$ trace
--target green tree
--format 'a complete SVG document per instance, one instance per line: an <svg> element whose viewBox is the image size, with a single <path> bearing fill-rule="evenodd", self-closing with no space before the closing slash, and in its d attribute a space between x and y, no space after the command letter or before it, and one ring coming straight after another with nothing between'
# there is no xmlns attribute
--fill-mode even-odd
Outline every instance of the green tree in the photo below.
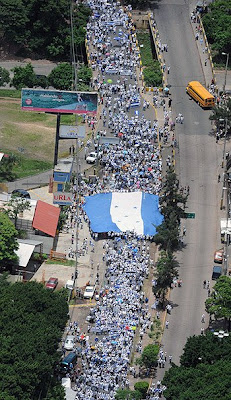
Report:
<svg viewBox="0 0 231 400"><path fill-rule="evenodd" d="M81 82L86 85L89 85L90 81L92 77L92 69L84 65L82 66L81 66L77 72L77 80L79 83Z"/></svg>
<svg viewBox="0 0 231 400"><path fill-rule="evenodd" d="M160 248L166 251L174 251L178 249L179 245L179 222L175 213L173 212L169 215L168 219L164 219L162 223L162 224L157 227L156 228L157 233L155 235L154 239L156 244L160 245Z"/></svg>
<svg viewBox="0 0 231 400"><path fill-rule="evenodd" d="M218 54L220 61L222 58L222 52L231 53L231 12L230 14L231 6L231 0L218 0L209 4L209 10L208 14L204 15L202 19L203 23L209 43L211 44L212 50Z"/></svg>
<svg viewBox="0 0 231 400"><path fill-rule="evenodd" d="M195 368L193 367L188 368L180 366L181 367L174 366L167 371L162 382L167 388L164 394L166 400L201 400L216 399L229 400L231 396L230 381L230 372L231 364L230 360L226 361L220 360L212 365L200 363Z"/></svg>
<svg viewBox="0 0 231 400"><path fill-rule="evenodd" d="M4 211L0 211L0 268L2 269L6 269L10 268L15 264L17 264L18 260L18 258L15 252L18 248L17 237L17 231L7 215Z"/></svg>
<svg viewBox="0 0 231 400"><path fill-rule="evenodd" d="M221 341L216 337L215 337L211 331L205 334L207 335L193 336L188 338L181 357L180 362L181 366L188 367L195 367L202 362L208 364L213 364L219 360L230 360L231 346L231 336L224 338L225 342Z"/></svg>
<svg viewBox="0 0 231 400"><path fill-rule="evenodd" d="M14 75L12 79L11 86L14 86L17 90L21 89L25 87L33 88L36 83L36 75L32 66L30 62L24 67L16 67L12 69Z"/></svg>
<svg viewBox="0 0 231 400"><path fill-rule="evenodd" d="M212 112L212 113L209 118L210 120L215 121L217 128L219 128L220 122L220 120L223 120L225 126L225 121L227 117L227 128L230 129L231 125L231 98L229 98L225 104L218 106L213 107Z"/></svg>
<svg viewBox="0 0 231 400"><path fill-rule="evenodd" d="M149 344L144 348L140 358L137 359L137 363L142 366L145 366L145 368L152 368L156 367L157 363L157 359L159 351L159 346L154 344Z"/></svg>
<svg viewBox="0 0 231 400"><path fill-rule="evenodd" d="M178 262L171 252L168 252L162 251L158 260L156 264L156 271L155 275L156 279L156 284L157 285L153 286L153 291L155 295L156 295L160 298L160 302L163 304L167 290L170 288L174 277L178 277L178 272L179 264Z"/></svg>
<svg viewBox="0 0 231 400"><path fill-rule="evenodd" d="M10 82L10 74L8 70L2 67L0 67L0 86L4 86Z"/></svg>
<svg viewBox="0 0 231 400"><path fill-rule="evenodd" d="M12 154L10 155L5 155L2 159L0 163L0 182L13 181L16 177L15 173L13 172L13 168L16 162L16 159L14 155Z"/></svg>
<svg viewBox="0 0 231 400"><path fill-rule="evenodd" d="M230 277L226 276L221 276L217 281L213 288L213 290L210 297L206 300L205 304L206 310L211 316L214 315L215 319L224 318L225 324L228 320L228 326L230 331L231 306L231 281Z"/></svg>
<svg viewBox="0 0 231 400"><path fill-rule="evenodd" d="M29 22L28 13L23 1L19 0L0 0L0 23L1 31L3 35L3 39L7 40L9 42L20 43L24 43L27 38L26 26Z"/></svg>
<svg viewBox="0 0 231 400"><path fill-rule="evenodd" d="M52 86L56 89L61 90L71 90L73 87L73 82L74 72L73 68L70 63L62 63L52 70L48 77L49 86L50 85Z"/></svg>
<svg viewBox="0 0 231 400"><path fill-rule="evenodd" d="M0 338L1 342L0 357L0 393L6 396L12 396L14 400L29 400L43 398L48 394L48 399L55 399L64 400L63 390L58 388L62 385L51 378L56 363L60 361L61 355L57 351L67 319L68 307L64 296L58 292L51 292L45 289L43 285L35 282L9 284L0 277Z"/></svg>
<svg viewBox="0 0 231 400"><path fill-rule="evenodd" d="M149 387L149 383L145 381L139 381L141 382L136 382L134 386L135 390L139 391L141 393L142 397L142 398L146 398L147 392Z"/></svg>
<svg viewBox="0 0 231 400"><path fill-rule="evenodd" d="M178 249L179 245L179 229L180 221L185 215L185 210L187 199L187 195L180 194L179 185L179 181L173 168L174 167L170 167L167 172L166 176L163 182L162 193L159 200L162 215L165 217L161 225L156 228L157 233L154 238L155 242L161 245L161 248L167 251L172 252Z"/></svg>
<svg viewBox="0 0 231 400"><path fill-rule="evenodd" d="M65 0L29 0L0 0L0 27L4 45L16 45L18 51L25 55L45 57L55 59L69 60L70 52L71 33L70 26L70 9ZM86 33L85 29L91 11L89 7L83 4L77 5L73 3L74 44L76 47L76 53L81 55L84 51L83 47Z"/></svg>
<svg viewBox="0 0 231 400"><path fill-rule="evenodd" d="M163 183L163 193L159 200L161 207L161 212L167 220L171 213L174 213L176 216L179 223L180 219L184 217L185 212L185 208L187 200L187 195L180 194L179 187L179 181L173 167L170 167L167 172L166 176Z"/></svg>
<svg viewBox="0 0 231 400"><path fill-rule="evenodd" d="M31 208L30 202L26 199L22 197L17 197L16 195L12 195L10 199L7 204L7 212L8 216L14 221L15 228L17 224L17 220L20 213L23 213L23 211L28 210Z"/></svg>

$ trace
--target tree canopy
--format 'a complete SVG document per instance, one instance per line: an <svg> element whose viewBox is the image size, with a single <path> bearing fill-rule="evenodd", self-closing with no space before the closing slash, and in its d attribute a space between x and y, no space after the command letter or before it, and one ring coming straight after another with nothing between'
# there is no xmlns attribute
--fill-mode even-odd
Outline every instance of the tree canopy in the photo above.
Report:
<svg viewBox="0 0 231 400"><path fill-rule="evenodd" d="M10 74L8 70L2 67L0 67L0 86L4 86L8 83L10 82Z"/></svg>
<svg viewBox="0 0 231 400"><path fill-rule="evenodd" d="M31 208L30 203L28 200L22 197L17 197L16 195L12 195L10 200L8 201L7 206L7 211L6 211L9 217L14 220L14 224L16 228L16 226L19 213L23 213L23 211L28 210Z"/></svg>
<svg viewBox="0 0 231 400"><path fill-rule="evenodd" d="M208 332L204 337L204 335L196 336L189 337L183 350L183 353L180 359L181 365L185 367L195 367L202 362L208 364L213 364L219 360L230 360L231 346L231 336L225 338L225 343L214 336L212 332Z"/></svg>
<svg viewBox="0 0 231 400"><path fill-rule="evenodd" d="M156 282L155 286L153 286L153 290L154 294L160 297L161 302L163 303L167 290L170 288L174 277L178 277L178 272L179 264L178 262L171 252L168 252L162 251L158 260L156 264L156 270L155 274Z"/></svg>
<svg viewBox="0 0 231 400"><path fill-rule="evenodd" d="M220 123L218 122L221 120L225 121L224 122L223 124L225 128L225 123L226 117L227 119L227 128L230 129L231 127L231 98L228 98L228 99L225 104L216 106L212 108L212 113L209 118L211 120L215 121L216 126L219 128Z"/></svg>
<svg viewBox="0 0 231 400"><path fill-rule="evenodd" d="M203 16L203 23L209 43L211 44L212 49L218 53L220 58L222 57L221 52L231 53L231 0L217 0L209 4L209 12Z"/></svg>
<svg viewBox="0 0 231 400"><path fill-rule="evenodd" d="M70 60L70 54L71 33L70 28L70 9L67 4L66 0L0 0L0 26L3 37L3 43L16 46L23 54L34 55L51 59L61 59ZM74 4L73 20L74 32L74 42L77 47L85 42L85 32L84 28L91 12L87 6L82 4L78 5Z"/></svg>
<svg viewBox="0 0 231 400"><path fill-rule="evenodd" d="M166 400L203 400L219 398L223 400L227 400L231 398L230 375L230 366L231 368L230 354L231 338L225 338L225 343L220 341L210 332L205 336L193 336L188 339L180 360L181 364L179 367L174 365L166 372L162 383L168 388L164 393Z"/></svg>
<svg viewBox="0 0 231 400"><path fill-rule="evenodd" d="M4 270L5 269L11 268L14 264L17 264L18 260L18 258L15 252L18 248L17 237L18 233L16 229L6 213L4 211L0 210L0 268Z"/></svg>
<svg viewBox="0 0 231 400"><path fill-rule="evenodd" d="M13 86L18 90L23 89L21 88L26 87L33 88L36 83L36 75L32 66L30 62L23 67L21 66L13 68L12 70L14 74L11 84Z"/></svg>
<svg viewBox="0 0 231 400"><path fill-rule="evenodd" d="M231 315L231 281L230 277L226 276L221 276L217 281L213 288L213 290L210 297L206 300L205 304L207 312L211 315L214 315L215 319L222 318L226 320L230 321Z"/></svg>
<svg viewBox="0 0 231 400"><path fill-rule="evenodd" d="M42 285L35 282L10 284L2 277L0 277L0 339L1 343L0 354L0 392L4 399L17 400L27 400L46 399L47 393L51 392L47 399L54 399L64 400L64 396L61 398L62 391L54 388L54 392L60 393L59 397L51 397L52 387L57 386L57 382L53 382L51 378L54 369L55 363L59 361L60 356L57 350L67 319L68 308L65 297L59 292L55 293L45 289ZM50 385L50 391L47 390Z"/></svg>
<svg viewBox="0 0 231 400"><path fill-rule="evenodd" d="M187 199L187 195L181 194L179 188L179 181L175 172L171 166L167 172L167 173L163 182L162 193L159 200L162 215L165 217L161 225L159 225L156 229L157 232L154 238L155 242L161 246L161 248L169 252L177 250L179 245L179 229L180 221L185 215L185 210Z"/></svg>
<svg viewBox="0 0 231 400"><path fill-rule="evenodd" d="M137 363L140 365L145 367L146 368L151 368L156 367L157 363L157 359L159 351L159 346L154 344L149 344L144 348L140 358L137 359Z"/></svg>

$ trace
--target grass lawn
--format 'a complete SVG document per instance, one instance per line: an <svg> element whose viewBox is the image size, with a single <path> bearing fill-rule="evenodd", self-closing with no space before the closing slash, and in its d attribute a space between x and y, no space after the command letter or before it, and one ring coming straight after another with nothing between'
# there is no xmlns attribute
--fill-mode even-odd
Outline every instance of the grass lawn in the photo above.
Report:
<svg viewBox="0 0 231 400"><path fill-rule="evenodd" d="M18 179L29 175L25 175L25 171L30 171L30 175L34 175L47 170L52 169L53 165L53 163L52 162L42 161L35 159L28 159L24 157L21 156L18 163L14 166L13 171L17 176Z"/></svg>
<svg viewBox="0 0 231 400"><path fill-rule="evenodd" d="M53 160L56 130L56 115L43 113L22 111L21 108L20 91L4 89L0 89L0 152L8 153L13 153L19 157L19 163L15 166L14 171L18 178L24 177L41 172L51 168ZM69 149L70 145L75 144L75 140L61 140L59 143L59 157L66 157L69 153ZM76 115L61 115L61 124L75 124L76 120ZM82 117L77 115L77 123L81 123Z"/></svg>
<svg viewBox="0 0 231 400"><path fill-rule="evenodd" d="M149 32L149 30L144 29L146 30L138 30L137 33L137 38L140 49L140 53L143 66L149 67L147 66L152 66L154 60L153 58L151 44L151 40ZM142 48L141 46L142 44Z"/></svg>
<svg viewBox="0 0 231 400"><path fill-rule="evenodd" d="M142 63L144 68L143 71L144 78L146 86L150 86L157 87L162 85L162 74L159 61L154 59L153 56L151 42L150 34L149 30L145 29L147 30L142 29L144 30L139 30L137 33L137 39L139 44Z"/></svg>

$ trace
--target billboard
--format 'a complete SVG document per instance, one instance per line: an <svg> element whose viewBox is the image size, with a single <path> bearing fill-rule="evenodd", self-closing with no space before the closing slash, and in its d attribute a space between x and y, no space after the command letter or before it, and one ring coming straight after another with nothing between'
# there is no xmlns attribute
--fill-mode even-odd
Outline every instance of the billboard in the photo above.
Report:
<svg viewBox="0 0 231 400"><path fill-rule="evenodd" d="M53 193L53 204L66 205L72 205L72 200L73 194L69 192L57 192Z"/></svg>
<svg viewBox="0 0 231 400"><path fill-rule="evenodd" d="M97 92L79 92L51 90L39 89L22 89L21 94L21 106L22 110L33 111L59 113L86 114L96 114L97 110Z"/></svg>
<svg viewBox="0 0 231 400"><path fill-rule="evenodd" d="M60 125L59 133L59 137L63 139L71 139L84 138L86 129L85 126L80 126L64 125Z"/></svg>

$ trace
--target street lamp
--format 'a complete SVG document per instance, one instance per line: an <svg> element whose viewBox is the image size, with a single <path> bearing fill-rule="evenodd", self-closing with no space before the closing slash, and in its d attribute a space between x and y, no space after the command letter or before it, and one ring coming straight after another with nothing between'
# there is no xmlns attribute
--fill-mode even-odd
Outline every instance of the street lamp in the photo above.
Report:
<svg viewBox="0 0 231 400"><path fill-rule="evenodd" d="M226 55L227 59L226 57L226 62L225 75L223 87L223 93L225 93L226 82L227 78L227 72L229 60L229 53L222 52L222 55Z"/></svg>

